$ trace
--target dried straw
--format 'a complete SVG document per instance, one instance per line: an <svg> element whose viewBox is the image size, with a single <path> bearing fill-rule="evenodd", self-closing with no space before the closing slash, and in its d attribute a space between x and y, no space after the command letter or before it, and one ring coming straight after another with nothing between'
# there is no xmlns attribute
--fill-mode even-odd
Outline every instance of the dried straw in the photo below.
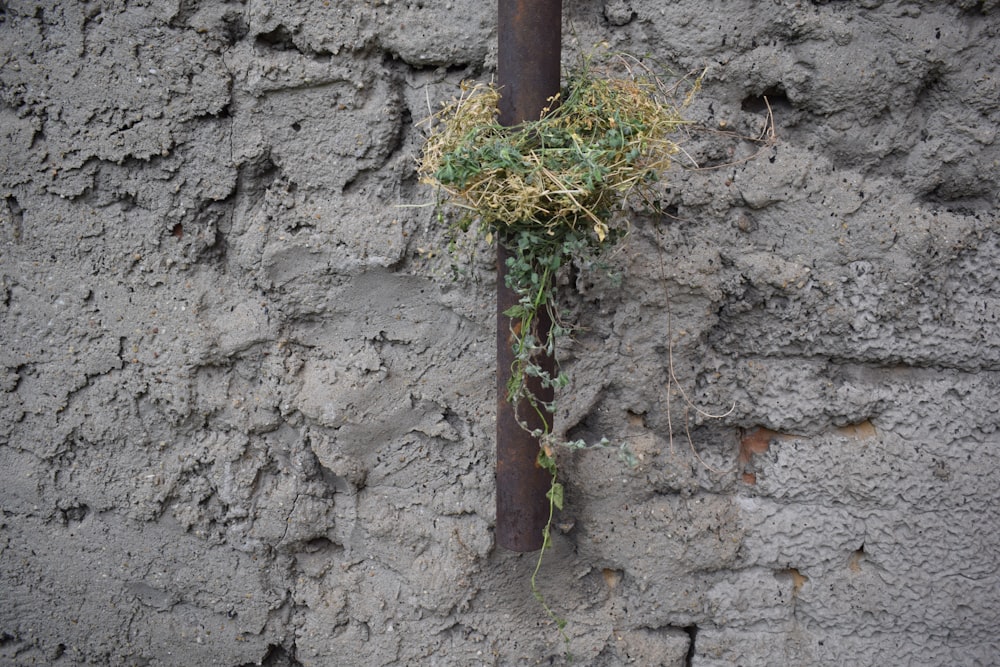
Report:
<svg viewBox="0 0 1000 667"><path fill-rule="evenodd" d="M460 97L444 105L430 120L430 130L419 167L421 181L442 189L449 203L474 212L487 230L543 229L550 235L589 227L599 244L606 238L614 214L630 196L643 194L669 165L679 146L669 138L683 122L677 106L669 103L662 81L632 62L621 76L602 76L587 68L570 76L568 86L538 120L507 129L497 122L499 91L485 84L463 84Z"/></svg>

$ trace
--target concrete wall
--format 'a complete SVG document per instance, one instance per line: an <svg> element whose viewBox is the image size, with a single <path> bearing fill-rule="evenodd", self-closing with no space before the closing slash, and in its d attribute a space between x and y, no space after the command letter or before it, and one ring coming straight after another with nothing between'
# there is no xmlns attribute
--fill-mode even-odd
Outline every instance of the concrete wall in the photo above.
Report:
<svg viewBox="0 0 1000 667"><path fill-rule="evenodd" d="M534 559L493 548L494 342L492 248L462 255L457 281L433 207L434 194L414 180L423 118L467 76L487 81L495 62L495 6L473 0L40 2L0 2L0 311L0 665L563 665L565 646L527 587ZM991 665L1000 660L1000 457L996 398L1000 392L1000 238L995 210L1000 180L1000 7L995 0L866 2L565 0L565 60L601 41L683 72L708 69L683 143L702 169L674 170L663 203L670 216L635 215L633 236L614 259L621 285L596 272L567 276L563 308L582 328L559 352L573 383L561 400L559 428L570 436L628 441L642 461L630 470L604 450L561 455L568 504L539 580L551 606L567 619L575 665ZM765 131L769 104L777 140L767 146L742 139Z"/></svg>

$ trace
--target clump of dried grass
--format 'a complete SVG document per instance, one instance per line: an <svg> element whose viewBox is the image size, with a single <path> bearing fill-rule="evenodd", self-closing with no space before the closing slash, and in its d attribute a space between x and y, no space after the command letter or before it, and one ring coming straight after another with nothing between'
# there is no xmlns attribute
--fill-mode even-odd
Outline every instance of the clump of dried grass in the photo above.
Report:
<svg viewBox="0 0 1000 667"><path fill-rule="evenodd" d="M502 92L483 84L463 84L460 97L444 105L432 118L419 169L421 181L441 188L450 203L473 212L487 231L512 232L522 229L544 230L548 235L589 230L600 244L607 236L615 213L629 197L646 193L680 148L670 137L684 121L661 79L635 61L619 59L617 71L587 65L569 76L567 86L538 119L510 129L499 125L497 103Z"/></svg>

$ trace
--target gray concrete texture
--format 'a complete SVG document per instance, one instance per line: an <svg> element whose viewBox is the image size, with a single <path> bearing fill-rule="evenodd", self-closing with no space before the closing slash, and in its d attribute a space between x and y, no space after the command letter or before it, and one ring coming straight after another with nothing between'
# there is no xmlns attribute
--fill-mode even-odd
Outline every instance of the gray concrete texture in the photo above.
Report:
<svg viewBox="0 0 1000 667"><path fill-rule="evenodd" d="M0 665L567 665L566 646L528 589L534 558L494 548L494 279L491 247L468 248L453 259L429 189L415 182L423 119L466 78L488 81L496 61L495 6L477 1L7 1L0 3L0 391ZM568 499L538 581L551 606L566 619L574 665L1000 665L1000 327L1000 237L995 210L1000 176L1000 4L980 1L565 0L564 58L569 65L599 42L684 73L706 71L681 139L688 154L668 176L660 216L634 212L632 236L611 261L622 282L586 269L563 277L562 311L581 328L559 351L572 383L561 397L558 429L567 436L628 442L641 461L630 469L604 449L559 454Z"/></svg>

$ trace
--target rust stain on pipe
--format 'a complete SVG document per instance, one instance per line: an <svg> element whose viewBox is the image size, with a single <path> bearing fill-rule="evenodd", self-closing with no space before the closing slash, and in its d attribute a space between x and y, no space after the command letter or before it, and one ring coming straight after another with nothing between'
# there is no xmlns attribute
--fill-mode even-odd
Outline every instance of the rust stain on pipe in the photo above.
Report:
<svg viewBox="0 0 1000 667"><path fill-rule="evenodd" d="M542 531L548 519L548 501L545 496L550 484L549 474L536 464L539 442L517 423L513 407L505 400L513 356L510 319L502 313L517 303L517 295L506 286L508 250L504 246L504 239L499 237L497 260L497 455L496 473L497 499L496 542L499 547L518 552L536 551L543 546ZM497 82L500 89L499 122L507 127L529 120L536 120L560 87L561 19L561 0L498 0L498 63ZM541 418L526 404L519 412L531 429L541 427ZM534 395L544 401L552 401L552 389L542 390L534 377L528 385ZM538 338L544 340L552 325L547 316L538 318ZM553 372L554 360L548 357L537 360L539 365Z"/></svg>

